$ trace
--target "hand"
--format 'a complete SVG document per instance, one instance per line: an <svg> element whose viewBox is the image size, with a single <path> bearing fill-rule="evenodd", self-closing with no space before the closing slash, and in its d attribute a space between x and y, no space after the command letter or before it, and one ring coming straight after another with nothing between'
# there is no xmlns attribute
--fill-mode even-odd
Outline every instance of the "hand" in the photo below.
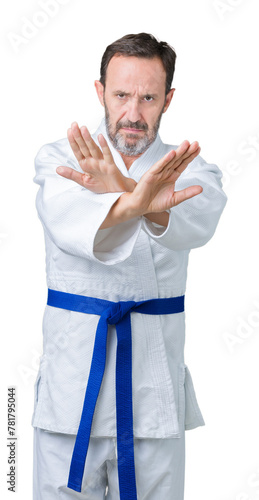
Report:
<svg viewBox="0 0 259 500"><path fill-rule="evenodd" d="M143 215L155 222L159 223L158 214L162 215L161 225L167 225L168 219L168 215L165 211L192 197L201 193L203 188L197 185L188 187L183 190L175 192L175 182L191 161L199 154L200 150L198 142L196 141L190 145L189 141L184 141L176 150L172 150L150 168L142 177L132 192L125 193L115 202L106 218L100 228L104 229Z"/></svg>
<svg viewBox="0 0 259 500"><path fill-rule="evenodd" d="M70 145L80 166L84 173L81 173L69 167L64 166L56 168L57 173L64 177L72 180L89 190L98 193L115 192L132 191L136 184L134 180L124 176L117 167L113 159L111 152L105 139L101 133L98 137L101 149L96 145L87 128L83 125L80 130L78 125L75 121L68 130L67 134Z"/></svg>
<svg viewBox="0 0 259 500"><path fill-rule="evenodd" d="M137 211L141 211L143 215L158 213L163 212L194 196L199 195L202 191L202 186L190 186L183 190L175 192L175 182L188 165L200 152L200 148L197 140L191 144L185 140L177 149L169 152L144 174L131 195L131 199L134 206Z"/></svg>

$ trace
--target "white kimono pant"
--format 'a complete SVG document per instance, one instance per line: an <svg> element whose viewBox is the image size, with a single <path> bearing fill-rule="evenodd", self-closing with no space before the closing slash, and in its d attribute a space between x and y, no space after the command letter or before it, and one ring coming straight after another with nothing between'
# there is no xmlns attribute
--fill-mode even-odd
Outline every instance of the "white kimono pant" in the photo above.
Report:
<svg viewBox="0 0 259 500"><path fill-rule="evenodd" d="M116 500L120 500L116 451L116 438L90 438L81 493L74 491L66 487L68 478L71 458L75 440L75 435L48 432L39 428L34 428L34 462L33 485L33 500ZM134 439L135 472L138 500L184 500L185 445L185 431L181 438L151 439Z"/></svg>

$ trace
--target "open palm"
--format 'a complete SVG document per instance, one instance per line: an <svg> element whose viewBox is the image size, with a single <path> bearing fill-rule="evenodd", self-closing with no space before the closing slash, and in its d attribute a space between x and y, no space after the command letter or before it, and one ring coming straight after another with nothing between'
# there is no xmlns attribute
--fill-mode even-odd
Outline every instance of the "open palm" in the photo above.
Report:
<svg viewBox="0 0 259 500"><path fill-rule="evenodd" d="M134 205L141 208L144 213L156 213L165 211L194 196L202 192L202 186L192 186L180 191L175 191L175 182L191 161L200 153L199 143L195 142L190 145L188 141L184 141L176 150L172 150L168 153L148 170L142 177L132 193L134 197Z"/></svg>
<svg viewBox="0 0 259 500"><path fill-rule="evenodd" d="M81 168L84 173L79 172L69 167L63 166L57 167L57 173L64 177L72 180L91 191L98 193L115 192L120 192L132 190L136 183L131 179L125 177L120 171L114 162L112 154L104 137L100 134L98 138L101 148L101 150L97 145L92 138L88 130L85 126L79 128L75 121L68 130L67 134L70 145Z"/></svg>

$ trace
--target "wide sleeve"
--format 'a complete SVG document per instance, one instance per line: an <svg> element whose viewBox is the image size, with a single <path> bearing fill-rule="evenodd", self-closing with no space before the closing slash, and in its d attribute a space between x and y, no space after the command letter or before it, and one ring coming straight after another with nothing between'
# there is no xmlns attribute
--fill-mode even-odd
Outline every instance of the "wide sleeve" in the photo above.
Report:
<svg viewBox="0 0 259 500"><path fill-rule="evenodd" d="M36 174L33 181L40 186L36 198L36 206L39 217L48 236L57 247L67 253L75 256L92 259L107 264L113 264L123 261L131 254L141 227L141 218L134 219L105 230L99 229L110 209L122 193L113 193L99 194L93 193L73 182L60 176L56 171L57 166L68 166L82 172L77 161L73 158L73 154L67 139L62 139L54 143L43 146L39 151L35 159L35 166Z"/></svg>
<svg viewBox="0 0 259 500"><path fill-rule="evenodd" d="M166 247L173 250L187 250L201 246L207 243L213 235L216 229L218 222L227 200L226 196L222 189L222 183L221 181L222 173L216 165L206 163L204 159L199 156L192 161L181 175L176 183L175 190L181 190L192 185L200 185L204 188L202 193L173 207L169 212L169 222L167 228L154 224L143 216L143 229L149 236L157 242Z"/></svg>

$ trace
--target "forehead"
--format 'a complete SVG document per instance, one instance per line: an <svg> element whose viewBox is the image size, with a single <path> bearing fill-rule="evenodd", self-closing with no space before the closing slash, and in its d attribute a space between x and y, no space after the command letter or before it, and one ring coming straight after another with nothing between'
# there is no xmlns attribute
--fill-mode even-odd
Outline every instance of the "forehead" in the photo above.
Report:
<svg viewBox="0 0 259 500"><path fill-rule="evenodd" d="M125 57L125 56L117 55L112 57L107 67L106 80L106 87L113 89L128 90L138 88L150 92L165 92L166 77L166 73L161 60L157 56L151 59L145 58L140 58L132 56Z"/></svg>

